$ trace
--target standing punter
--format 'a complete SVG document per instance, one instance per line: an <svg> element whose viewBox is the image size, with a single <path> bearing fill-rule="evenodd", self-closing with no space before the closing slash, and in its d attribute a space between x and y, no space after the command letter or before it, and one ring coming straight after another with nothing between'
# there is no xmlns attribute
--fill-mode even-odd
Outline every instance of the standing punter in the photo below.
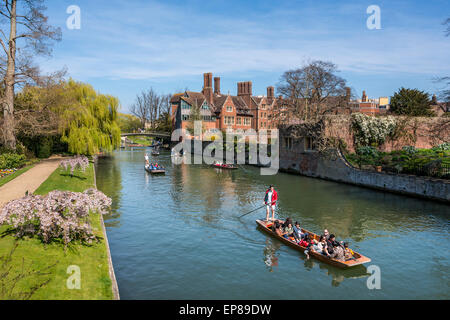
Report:
<svg viewBox="0 0 450 320"><path fill-rule="evenodd" d="M266 192L264 200L264 204L266 205L266 219L267 223L269 220L270 208L272 211L272 221L276 220L275 219L274 215L277 198L278 198L277 193L274 188L271 184L269 188Z"/></svg>

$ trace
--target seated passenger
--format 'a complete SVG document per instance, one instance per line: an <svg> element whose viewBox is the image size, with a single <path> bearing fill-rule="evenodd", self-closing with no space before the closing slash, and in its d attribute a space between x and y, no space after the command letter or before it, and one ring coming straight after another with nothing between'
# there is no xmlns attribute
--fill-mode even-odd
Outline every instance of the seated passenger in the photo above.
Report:
<svg viewBox="0 0 450 320"><path fill-rule="evenodd" d="M292 225L289 221L287 224L285 222L284 230L284 234L283 236L287 239L289 239L290 236L294 236L295 239L295 237L294 230Z"/></svg>
<svg viewBox="0 0 450 320"><path fill-rule="evenodd" d="M344 244L344 254L345 260L349 260L353 259L353 254L354 254L353 250L348 247L348 243L346 241Z"/></svg>
<svg viewBox="0 0 450 320"><path fill-rule="evenodd" d="M324 229L324 231L323 235L326 239L328 242L330 235L327 229Z"/></svg>
<svg viewBox="0 0 450 320"><path fill-rule="evenodd" d="M293 227L294 231L298 236L298 239L301 240L304 236L306 234L302 233L301 228L298 222L296 221Z"/></svg>
<svg viewBox="0 0 450 320"><path fill-rule="evenodd" d="M333 242L333 253L331 253L329 257L332 258L337 259L335 260L345 261L344 254L344 250L337 241Z"/></svg>
<svg viewBox="0 0 450 320"><path fill-rule="evenodd" d="M336 241L335 236L334 234L330 234L327 240L328 253L331 254L333 253L335 245L333 244L337 243L339 247L339 243Z"/></svg>
<svg viewBox="0 0 450 320"><path fill-rule="evenodd" d="M274 224L272 226L273 229L272 229L277 235L282 236L283 236L283 232L282 232L280 223L276 220L275 220Z"/></svg>
<svg viewBox="0 0 450 320"><path fill-rule="evenodd" d="M301 240L299 244L303 247L306 247L306 249L304 252L307 258L308 260L309 258L309 254L312 249L313 251L313 247L317 242L317 240L313 239L310 240L309 235L307 234L305 234L304 238Z"/></svg>
<svg viewBox="0 0 450 320"><path fill-rule="evenodd" d="M320 236L320 237L319 241L315 240L314 241L314 245L312 246L312 250L318 253L326 255L326 241L324 236Z"/></svg>
<svg viewBox="0 0 450 320"><path fill-rule="evenodd" d="M310 235L306 234L305 235L298 244L303 247L308 247L310 245L310 241L309 236Z"/></svg>
<svg viewBox="0 0 450 320"><path fill-rule="evenodd" d="M282 226L283 228L287 227L290 223L292 226L293 222L292 224L292 219L288 217L287 217L285 221L285 222L282 223Z"/></svg>

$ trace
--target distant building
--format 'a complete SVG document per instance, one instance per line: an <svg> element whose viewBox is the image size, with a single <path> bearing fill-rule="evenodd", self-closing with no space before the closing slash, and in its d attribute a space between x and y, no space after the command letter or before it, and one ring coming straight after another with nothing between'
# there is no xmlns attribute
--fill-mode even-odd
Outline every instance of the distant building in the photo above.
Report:
<svg viewBox="0 0 450 320"><path fill-rule="evenodd" d="M252 82L250 81L237 83L237 95L222 94L220 90L220 77L214 77L214 89L212 83L213 78L212 73L204 73L203 87L201 92L186 91L182 93L178 93L173 95L170 101L172 108L172 121L174 129L186 129L192 125L193 117L200 118L203 122L203 129L208 130L216 129L223 131L228 128L235 129L253 129L257 131L261 129L271 129L276 127L272 120L272 113L277 99L274 96L274 87L270 86L267 89L267 96L252 96ZM193 115L194 109L197 114Z"/></svg>
<svg viewBox="0 0 450 320"><path fill-rule="evenodd" d="M368 115L376 115L382 113L386 113L389 108L389 97L381 97L377 99L369 99L367 96L365 91L363 91L362 98L357 100L349 101L350 108L351 112L359 112Z"/></svg>
<svg viewBox="0 0 450 320"><path fill-rule="evenodd" d="M447 114L450 114L450 102L438 102L437 99L436 95L433 95L431 102L431 108L435 113L437 117L443 116Z"/></svg>

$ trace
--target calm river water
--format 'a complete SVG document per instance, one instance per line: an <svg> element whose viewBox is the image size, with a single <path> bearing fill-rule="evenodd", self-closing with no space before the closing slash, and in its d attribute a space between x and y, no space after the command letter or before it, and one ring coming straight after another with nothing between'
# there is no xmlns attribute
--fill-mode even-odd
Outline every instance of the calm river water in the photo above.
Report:
<svg viewBox="0 0 450 320"><path fill-rule="evenodd" d="M115 270L121 299L384 299L450 299L449 256L450 206L322 180L281 173L274 176L260 176L258 168L247 166L235 171L223 171L203 165L175 165L171 163L170 152L164 152L155 160L168 168L165 176L151 176L144 169L144 149L118 151L111 157L99 159L97 170L97 187L113 199L113 211L105 220ZM381 290L369 290L366 284L369 274L364 266L349 270L341 270L313 259L307 261L303 254L270 237L256 227L255 219L265 216L264 209L239 219L239 215L261 206L265 190L268 184L274 184L279 194L278 217L283 218L290 217L307 229L318 233L327 227L339 240L348 240L351 247L372 259L368 265L377 265L381 271Z"/></svg>

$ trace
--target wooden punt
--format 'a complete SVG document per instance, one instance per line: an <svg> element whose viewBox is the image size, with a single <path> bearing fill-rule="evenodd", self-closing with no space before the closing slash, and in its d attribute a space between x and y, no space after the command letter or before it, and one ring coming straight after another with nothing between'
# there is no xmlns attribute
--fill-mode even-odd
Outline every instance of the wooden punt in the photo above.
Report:
<svg viewBox="0 0 450 320"><path fill-rule="evenodd" d="M228 170L238 169L238 167L233 165L221 164L212 164L213 167L221 169L230 169Z"/></svg>
<svg viewBox="0 0 450 320"><path fill-rule="evenodd" d="M165 169L150 169L150 167L146 166L145 165L145 170L152 174L165 174Z"/></svg>
<svg viewBox="0 0 450 320"><path fill-rule="evenodd" d="M348 268L360 265L367 263L371 261L371 259L360 254L354 251L353 260L342 261L331 258L316 252L310 251L309 255L321 261L340 268ZM295 249L303 252L306 248L299 245L293 240L282 237L273 232L270 228L273 222L268 222L266 225L266 222L262 220L256 220L257 225L265 231L274 237L280 240L291 247ZM308 233L311 239L319 240L320 236L309 231L305 229L301 229L303 233ZM282 223L284 221L277 220Z"/></svg>

